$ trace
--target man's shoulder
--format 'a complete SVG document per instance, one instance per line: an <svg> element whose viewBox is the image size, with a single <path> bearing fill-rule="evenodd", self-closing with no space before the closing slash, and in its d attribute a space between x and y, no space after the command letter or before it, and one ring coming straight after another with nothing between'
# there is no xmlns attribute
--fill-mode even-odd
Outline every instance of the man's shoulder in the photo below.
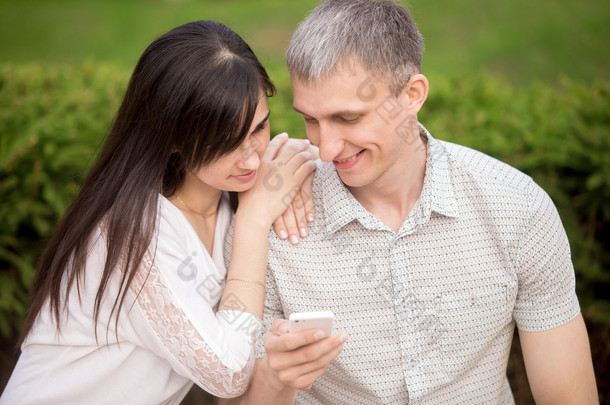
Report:
<svg viewBox="0 0 610 405"><path fill-rule="evenodd" d="M313 195L314 199L321 199L322 195L323 187L328 184L328 181L333 178L338 176L332 163L323 161L319 159L316 162L316 169L314 173L313 190Z"/></svg>
<svg viewBox="0 0 610 405"><path fill-rule="evenodd" d="M449 164L451 168L454 182L473 182L477 183L482 187L490 186L495 189L499 188L514 192L523 192L529 188L533 182L532 178L518 169L487 154L469 147L445 141L437 141L443 146L446 151Z"/></svg>
<svg viewBox="0 0 610 405"><path fill-rule="evenodd" d="M343 184L340 179L333 164L329 162L324 162L319 159L316 162L316 169L314 173L314 178L312 186L312 196L315 206L316 211L324 210L324 201L330 196L338 196L340 190L344 188Z"/></svg>

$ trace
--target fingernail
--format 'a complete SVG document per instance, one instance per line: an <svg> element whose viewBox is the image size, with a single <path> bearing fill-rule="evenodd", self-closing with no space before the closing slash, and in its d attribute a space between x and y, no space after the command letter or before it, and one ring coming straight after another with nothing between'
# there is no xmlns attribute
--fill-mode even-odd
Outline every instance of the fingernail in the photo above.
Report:
<svg viewBox="0 0 610 405"><path fill-rule="evenodd" d="M278 333L283 333L287 331L288 329L288 323L282 323L278 328Z"/></svg>
<svg viewBox="0 0 610 405"><path fill-rule="evenodd" d="M287 232L285 230L281 230L280 233L279 237L283 240L287 238L288 236Z"/></svg>
<svg viewBox="0 0 610 405"><path fill-rule="evenodd" d="M302 237L306 237L307 235L307 229L303 227L303 228L300 229L300 236Z"/></svg>
<svg viewBox="0 0 610 405"><path fill-rule="evenodd" d="M276 136L288 137L288 134L285 132L281 133Z"/></svg>
<svg viewBox="0 0 610 405"><path fill-rule="evenodd" d="M347 334L343 333L342 332L339 338L339 339L341 343L345 343L346 342L348 338Z"/></svg>
<svg viewBox="0 0 610 405"><path fill-rule="evenodd" d="M291 235L290 238L290 242L295 245L299 243L299 239L297 235Z"/></svg>
<svg viewBox="0 0 610 405"><path fill-rule="evenodd" d="M314 338L317 340L321 339L326 336L325 335L324 331L320 330L314 334Z"/></svg>
<svg viewBox="0 0 610 405"><path fill-rule="evenodd" d="M313 222L315 218L313 213L308 213L307 216L307 221L309 222Z"/></svg>

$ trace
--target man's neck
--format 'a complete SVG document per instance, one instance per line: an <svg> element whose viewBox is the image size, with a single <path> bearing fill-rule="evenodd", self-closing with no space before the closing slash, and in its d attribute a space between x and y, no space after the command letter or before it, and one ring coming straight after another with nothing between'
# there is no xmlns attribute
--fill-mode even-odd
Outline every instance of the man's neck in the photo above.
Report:
<svg viewBox="0 0 610 405"><path fill-rule="evenodd" d="M427 152L426 148L427 140L422 137L422 142L410 159L405 160L405 164L400 167L394 167L391 173L386 173L372 184L358 188L348 187L349 190L361 205L393 230L397 232L420 197L423 187L425 173Z"/></svg>

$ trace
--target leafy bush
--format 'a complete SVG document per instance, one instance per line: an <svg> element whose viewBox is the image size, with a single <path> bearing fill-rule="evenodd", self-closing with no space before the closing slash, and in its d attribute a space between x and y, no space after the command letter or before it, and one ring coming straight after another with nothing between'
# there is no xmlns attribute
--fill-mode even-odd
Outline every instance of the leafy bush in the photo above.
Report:
<svg viewBox="0 0 610 405"><path fill-rule="evenodd" d="M584 308L591 315L601 317L607 310L610 300L598 286L610 284L610 255L609 236L610 205L606 203L610 197L610 82L587 85L565 79L558 87L540 84L524 90L512 87L502 80L481 74L456 78L430 78L431 92L419 118L435 137L470 146L507 162L531 175L551 196L557 205L571 242L579 296ZM110 125L127 83L129 71L90 62L76 67L45 67L34 65L0 64L0 192L2 196L0 213L0 335L7 337L20 330L27 310L27 290L32 280L36 261L44 244L75 193ZM305 137L302 121L293 111L289 78L285 68L271 67L268 71L278 87L278 95L270 100L273 132L285 131L293 136Z"/></svg>
<svg viewBox="0 0 610 405"><path fill-rule="evenodd" d="M99 66L89 63L75 68L47 68L35 65L0 64L0 177L0 193L2 197L0 213L0 332L6 338L20 329L27 310L27 291L34 275L36 262L45 242L76 192L115 113L125 88L127 75L108 66Z"/></svg>

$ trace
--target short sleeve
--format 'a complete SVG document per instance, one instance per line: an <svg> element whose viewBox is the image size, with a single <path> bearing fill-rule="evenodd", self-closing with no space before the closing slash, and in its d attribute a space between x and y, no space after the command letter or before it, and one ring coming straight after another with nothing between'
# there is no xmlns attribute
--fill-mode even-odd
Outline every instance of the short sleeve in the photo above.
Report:
<svg viewBox="0 0 610 405"><path fill-rule="evenodd" d="M565 324L576 317L581 312L575 290L575 278L568 239L555 206L546 192L531 181L529 193L530 216L520 241L519 250L519 264L518 273L519 287L513 314L517 327L525 331L544 331Z"/></svg>

